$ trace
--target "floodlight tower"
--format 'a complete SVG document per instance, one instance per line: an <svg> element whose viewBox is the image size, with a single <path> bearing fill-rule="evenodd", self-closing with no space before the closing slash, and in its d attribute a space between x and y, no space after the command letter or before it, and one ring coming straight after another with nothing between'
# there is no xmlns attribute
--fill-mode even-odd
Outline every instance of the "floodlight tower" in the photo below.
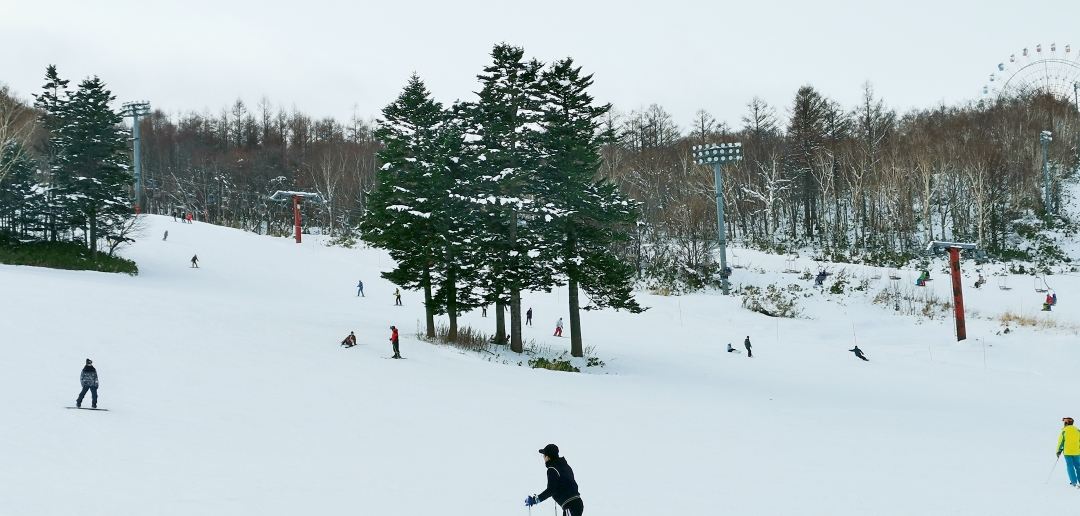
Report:
<svg viewBox="0 0 1080 516"><path fill-rule="evenodd" d="M697 145L693 146L693 155L699 165L713 165L715 181L715 197L717 206L718 228L720 250L722 289L724 295L729 294L729 282L730 270L727 266L726 253L726 236L724 214L721 164L742 160L742 154L741 143L726 143L722 144Z"/></svg>
<svg viewBox="0 0 1080 516"><path fill-rule="evenodd" d="M150 113L150 104L148 101L124 102L121 112L122 116L133 118L133 144L135 195L135 212L140 213L141 191L142 187L141 176L140 144L139 129L139 117L149 115Z"/></svg>
<svg viewBox="0 0 1080 516"><path fill-rule="evenodd" d="M1052 215L1051 202L1050 177L1047 150L1048 143L1052 141L1052 135L1051 131L1042 131L1040 134L1040 140L1042 147L1043 166L1044 178L1044 202L1047 219Z"/></svg>

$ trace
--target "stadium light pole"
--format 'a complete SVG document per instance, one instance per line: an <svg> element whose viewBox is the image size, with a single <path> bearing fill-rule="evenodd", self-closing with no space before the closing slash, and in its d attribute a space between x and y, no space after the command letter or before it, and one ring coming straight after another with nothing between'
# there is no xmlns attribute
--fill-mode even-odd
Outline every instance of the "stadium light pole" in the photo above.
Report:
<svg viewBox="0 0 1080 516"><path fill-rule="evenodd" d="M122 107L121 113L123 117L129 117L133 118L133 151L134 171L135 193L135 211L137 215L140 211L141 193L142 188L141 173L140 147L139 126L139 117L148 115L150 112L150 103L147 101L132 102L124 103Z"/></svg>
<svg viewBox="0 0 1080 516"><path fill-rule="evenodd" d="M1052 140L1052 135L1051 131L1042 131L1040 134L1040 140L1042 147L1043 166L1044 178L1044 202L1047 219L1052 215L1051 203L1050 178L1048 162L1047 146Z"/></svg>
<svg viewBox="0 0 1080 516"><path fill-rule="evenodd" d="M742 154L741 143L726 143L722 144L697 145L693 146L693 156L699 165L712 165L714 169L715 185L715 196L717 208L719 242L720 248L720 271L722 283L722 293L728 296L730 270L727 266L726 253L726 236L723 197L722 177L721 168L722 164L742 160Z"/></svg>

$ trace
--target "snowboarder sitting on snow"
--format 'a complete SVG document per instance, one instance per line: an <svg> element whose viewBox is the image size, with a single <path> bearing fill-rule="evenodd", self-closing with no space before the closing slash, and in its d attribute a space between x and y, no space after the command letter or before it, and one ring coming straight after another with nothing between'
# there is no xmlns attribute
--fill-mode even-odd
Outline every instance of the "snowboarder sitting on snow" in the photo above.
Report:
<svg viewBox="0 0 1080 516"><path fill-rule="evenodd" d="M817 286L821 286L826 278L828 273L824 270L820 270L815 279L815 285Z"/></svg>
<svg viewBox="0 0 1080 516"><path fill-rule="evenodd" d="M85 367L82 370L80 378L82 389L76 401L76 407L81 408L81 404L88 390L92 393L92 408L96 408L98 399L98 395L97 391L98 385L98 377L90 359L86 359Z"/></svg>
<svg viewBox="0 0 1080 516"><path fill-rule="evenodd" d="M930 275L928 270L923 270L920 275L916 281L916 286L925 286L926 281L930 280Z"/></svg>
<svg viewBox="0 0 1080 516"><path fill-rule="evenodd" d="M738 350L734 349L730 343L728 343L727 346L727 352L732 353L742 353Z"/></svg>
<svg viewBox="0 0 1080 516"><path fill-rule="evenodd" d="M583 505L573 471L564 458L559 457L559 448L553 444L549 444L539 451L543 455L547 471L547 488L538 495L529 496L526 500L526 506L530 507L539 503L550 497L562 508L561 516L581 516L583 512Z"/></svg>
<svg viewBox="0 0 1080 516"><path fill-rule="evenodd" d="M390 340L392 343L394 354L392 358L397 359L401 358L399 351L399 339L398 330L395 326L391 326L392 334Z"/></svg>
<svg viewBox="0 0 1080 516"><path fill-rule="evenodd" d="M341 345L348 348L356 345L356 338L352 330L349 335L342 341Z"/></svg>
<svg viewBox="0 0 1080 516"><path fill-rule="evenodd" d="M1073 418L1069 417L1063 418L1064 427L1060 435L1057 447L1056 455L1059 457L1064 453L1066 461L1066 466L1071 486L1077 486L1080 481L1080 431L1075 427Z"/></svg>
<svg viewBox="0 0 1080 516"><path fill-rule="evenodd" d="M864 361L868 361L868 360L863 354L862 350L859 349L857 345L856 345L854 349L850 350L849 351L854 353L856 356Z"/></svg>

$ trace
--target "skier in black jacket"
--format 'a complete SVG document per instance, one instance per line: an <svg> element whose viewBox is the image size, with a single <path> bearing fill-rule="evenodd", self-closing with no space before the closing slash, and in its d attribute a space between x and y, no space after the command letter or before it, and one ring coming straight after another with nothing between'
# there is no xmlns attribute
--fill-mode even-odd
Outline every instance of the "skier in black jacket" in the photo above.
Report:
<svg viewBox="0 0 1080 516"><path fill-rule="evenodd" d="M864 356L863 351L859 349L857 345L856 345L854 349L850 350L849 351L849 352L853 352L858 358L864 361L868 361L868 359Z"/></svg>
<svg viewBox="0 0 1080 516"><path fill-rule="evenodd" d="M92 393L92 408L96 408L98 399L97 389L98 387L98 379L96 371L90 359L86 359L86 364L81 373L81 381L82 389L77 399L76 406L81 408L81 404L88 390Z"/></svg>
<svg viewBox="0 0 1080 516"><path fill-rule="evenodd" d="M549 444L539 451L543 455L547 469L547 488L538 495L527 497L526 505L530 507L539 503L550 497L561 507L563 516L581 516L583 512L583 505L573 471L564 458L559 457L559 448L553 444Z"/></svg>

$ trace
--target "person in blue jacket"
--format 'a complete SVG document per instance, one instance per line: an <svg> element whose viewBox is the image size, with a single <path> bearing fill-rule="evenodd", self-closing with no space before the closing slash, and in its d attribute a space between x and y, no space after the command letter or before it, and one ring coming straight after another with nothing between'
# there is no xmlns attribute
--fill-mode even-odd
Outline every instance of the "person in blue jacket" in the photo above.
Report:
<svg viewBox="0 0 1080 516"><path fill-rule="evenodd" d="M357 285L358 291L358 296L361 297L367 297L365 296L364 295L363 288L363 284L362 280L359 280Z"/></svg>
<svg viewBox="0 0 1080 516"><path fill-rule="evenodd" d="M563 516L581 516L583 512L583 505L573 471L564 458L559 456L559 448L554 444L549 444L538 451L543 455L547 471L547 488L538 495L527 497L526 505L530 507L539 503L548 498L552 498L561 507Z"/></svg>

